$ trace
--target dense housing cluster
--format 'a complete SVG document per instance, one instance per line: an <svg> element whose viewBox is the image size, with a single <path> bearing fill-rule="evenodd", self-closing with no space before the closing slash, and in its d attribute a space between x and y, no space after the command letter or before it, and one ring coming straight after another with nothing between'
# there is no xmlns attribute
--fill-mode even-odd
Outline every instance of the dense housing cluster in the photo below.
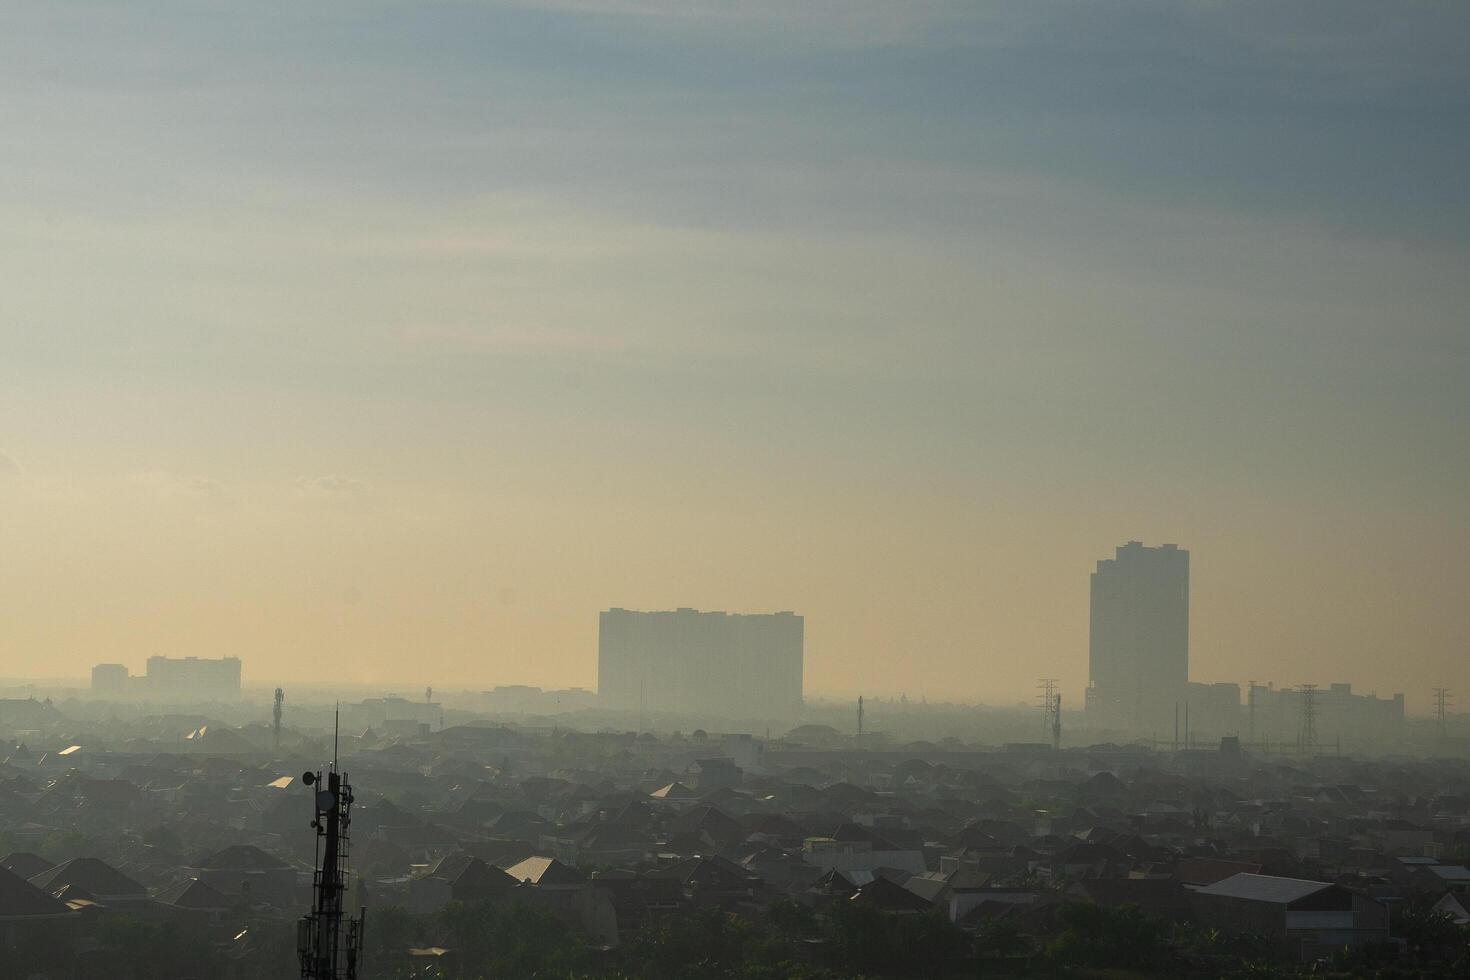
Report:
<svg viewBox="0 0 1470 980"><path fill-rule="evenodd" d="M1470 769L1461 761L1253 755L1231 739L1209 749L1168 751L1106 743L1057 751L1044 744L865 739L814 723L776 735L574 730L566 718L497 718L450 708L441 727L344 729L338 747L355 787L350 907L367 907L366 976L973 976L1116 968L1157 975L1289 975L1325 961L1360 974L1380 967L1438 972L1466 962L1464 923L1470 920ZM282 977L294 970L294 922L309 905L313 839L310 794L298 775L331 755L330 711L296 704L280 733L261 721L223 722L205 713L74 701L0 701L0 727L8 744L0 776L0 956L8 974L60 977Z"/></svg>

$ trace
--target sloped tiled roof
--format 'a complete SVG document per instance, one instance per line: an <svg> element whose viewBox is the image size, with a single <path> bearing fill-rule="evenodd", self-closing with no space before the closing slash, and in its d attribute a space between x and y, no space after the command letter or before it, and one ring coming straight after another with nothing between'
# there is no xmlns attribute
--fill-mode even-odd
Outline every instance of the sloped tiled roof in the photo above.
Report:
<svg viewBox="0 0 1470 980"><path fill-rule="evenodd" d="M532 856L503 870L518 882L528 881L535 885L556 885L581 884L587 880L581 872L553 858L544 856Z"/></svg>
<svg viewBox="0 0 1470 980"><path fill-rule="evenodd" d="M1235 898L1279 904L1286 904L1335 886L1325 882L1245 873L1241 873L1199 889L1196 894Z"/></svg>
<svg viewBox="0 0 1470 980"><path fill-rule="evenodd" d="M809 891L818 894L837 897L848 897L856 890L856 886L851 879L834 869L826 873L810 887Z"/></svg>
<svg viewBox="0 0 1470 980"><path fill-rule="evenodd" d="M256 871L288 869L289 865L259 848L252 845L231 845L217 852L200 862L198 867L202 869Z"/></svg>
<svg viewBox="0 0 1470 980"><path fill-rule="evenodd" d="M1175 878L1184 884L1195 885L1210 885L1239 873L1259 873L1262 869L1262 865L1255 862L1245 862L1214 858L1184 858L1179 861L1175 870Z"/></svg>
<svg viewBox="0 0 1470 980"><path fill-rule="evenodd" d="M11 871L23 879L28 879L48 870L54 866L53 862L31 852L14 852L0 859L0 866Z"/></svg>
<svg viewBox="0 0 1470 980"><path fill-rule="evenodd" d="M146 897L146 891L143 886L98 858L77 858L57 866L29 879L30 883L38 887L52 892L66 885L76 885L102 900L115 897Z"/></svg>
<svg viewBox="0 0 1470 980"><path fill-rule="evenodd" d="M180 908L199 910L215 910L228 909L233 902L215 888L196 878L190 878L176 884L160 893L156 899L160 903Z"/></svg>
<svg viewBox="0 0 1470 980"><path fill-rule="evenodd" d="M0 921L61 917L71 914L66 905L39 888L29 883L8 869L0 868Z"/></svg>
<svg viewBox="0 0 1470 980"><path fill-rule="evenodd" d="M848 900L855 904L872 907L882 911L901 912L918 912L930 910L934 906L926 899L893 882L889 878L879 876L859 888Z"/></svg>

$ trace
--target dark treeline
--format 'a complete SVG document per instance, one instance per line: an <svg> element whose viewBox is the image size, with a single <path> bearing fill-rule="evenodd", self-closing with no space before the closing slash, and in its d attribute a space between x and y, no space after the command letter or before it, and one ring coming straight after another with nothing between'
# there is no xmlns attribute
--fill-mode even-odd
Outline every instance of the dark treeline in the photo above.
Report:
<svg viewBox="0 0 1470 980"><path fill-rule="evenodd" d="M939 912L897 915L839 900L821 908L780 900L756 916L737 916L714 909L676 913L647 923L615 949L598 948L548 910L511 903L451 903L432 915L414 915L390 905L371 912L362 980L507 980L525 978L580 980L834 980L841 978L1055 977L1429 978L1464 974L1470 967L1470 937L1441 913L1410 907L1397 916L1394 932L1407 943L1407 957L1390 948L1360 947L1306 967L1285 964L1265 940L1158 922L1129 907L1116 909L1080 904L1059 904L1053 937L1041 944L1002 918L973 934L956 927ZM251 926L249 958L176 920L149 922L119 916L107 918L87 940L62 947L40 940L0 951L0 976L84 980L274 980L297 975L293 931L277 920Z"/></svg>

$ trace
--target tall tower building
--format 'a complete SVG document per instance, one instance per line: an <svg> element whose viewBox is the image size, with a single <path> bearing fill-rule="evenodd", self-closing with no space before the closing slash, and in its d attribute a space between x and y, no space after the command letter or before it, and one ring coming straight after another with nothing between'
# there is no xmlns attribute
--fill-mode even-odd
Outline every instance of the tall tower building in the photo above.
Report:
<svg viewBox="0 0 1470 980"><path fill-rule="evenodd" d="M1100 560L1091 578L1090 667L1087 713L1093 726L1172 735L1175 705L1184 703L1189 677L1189 553L1172 543L1150 548L1132 540L1116 550L1115 558Z"/></svg>

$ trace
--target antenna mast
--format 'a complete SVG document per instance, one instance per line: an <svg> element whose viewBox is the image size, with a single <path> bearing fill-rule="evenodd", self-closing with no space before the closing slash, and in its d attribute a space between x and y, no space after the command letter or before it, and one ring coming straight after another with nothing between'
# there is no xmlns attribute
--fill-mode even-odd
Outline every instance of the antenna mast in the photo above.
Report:
<svg viewBox="0 0 1470 980"><path fill-rule="evenodd" d="M274 691L273 720L273 744L275 752L279 752L282 720L282 707L284 699L283 689L279 687Z"/></svg>
<svg viewBox="0 0 1470 980"><path fill-rule="evenodd" d="M303 980L357 980L363 939L364 909L355 917L344 917L343 904L348 872L350 809L354 799L346 774L338 771L337 742L338 730L334 724L333 763L325 772L305 772L302 777L303 784L316 787L314 800L315 816L311 824L317 835L317 868L313 877L314 902L312 910L298 922L298 950Z"/></svg>

